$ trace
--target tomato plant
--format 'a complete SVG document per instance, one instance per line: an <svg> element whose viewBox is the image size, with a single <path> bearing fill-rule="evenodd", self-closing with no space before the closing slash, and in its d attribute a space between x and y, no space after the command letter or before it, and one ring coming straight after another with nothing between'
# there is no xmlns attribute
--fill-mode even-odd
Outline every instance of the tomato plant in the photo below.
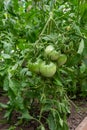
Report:
<svg viewBox="0 0 87 130"><path fill-rule="evenodd" d="M45 130L46 124L50 130L68 130L67 119L67 113L69 113L69 98L77 98L77 96L83 97L87 97L87 90L86 86L87 82L87 13L87 4L86 0L82 1L83 0L66 0L68 1L63 0L59 1L55 0L23 0L17 1L19 0L1 0L0 5L0 66L0 91L4 91L7 96L9 101L6 105L1 103L0 104L1 107L6 107L6 111L5 116L10 122L13 111L17 111L21 115L18 119L19 122L24 120L29 121L33 120L38 122L37 129ZM48 116L44 116L46 112ZM38 111L36 115L35 111ZM43 119L45 120L43 124Z"/></svg>

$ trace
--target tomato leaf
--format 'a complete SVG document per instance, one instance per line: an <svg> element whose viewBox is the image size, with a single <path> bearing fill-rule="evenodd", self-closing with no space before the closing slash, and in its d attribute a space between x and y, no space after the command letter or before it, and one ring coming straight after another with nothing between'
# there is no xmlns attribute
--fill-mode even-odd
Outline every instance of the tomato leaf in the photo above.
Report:
<svg viewBox="0 0 87 130"><path fill-rule="evenodd" d="M81 54L82 54L84 49L84 40L82 39L79 45L78 52L76 53Z"/></svg>

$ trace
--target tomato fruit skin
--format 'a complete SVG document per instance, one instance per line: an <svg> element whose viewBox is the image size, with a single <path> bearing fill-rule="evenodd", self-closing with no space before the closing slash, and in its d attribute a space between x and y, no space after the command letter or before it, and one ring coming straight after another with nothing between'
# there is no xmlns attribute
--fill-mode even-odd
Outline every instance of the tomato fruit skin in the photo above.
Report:
<svg viewBox="0 0 87 130"><path fill-rule="evenodd" d="M39 72L40 74L40 68L41 60L37 60L39 61L33 62L35 63L29 62L28 66L31 72L34 72L38 74Z"/></svg>
<svg viewBox="0 0 87 130"><path fill-rule="evenodd" d="M46 77L50 78L48 77L53 77L53 76L56 72L56 66L52 61L50 64L46 64L44 61L40 66L40 72L42 75L42 76Z"/></svg>
<svg viewBox="0 0 87 130"><path fill-rule="evenodd" d="M67 56L65 54L61 54L59 58L58 59L58 66L61 66L66 63L67 59Z"/></svg>
<svg viewBox="0 0 87 130"><path fill-rule="evenodd" d="M60 51L58 52L55 50L52 51L52 53L51 51L49 55L51 60L54 61L58 60L58 59L60 56Z"/></svg>
<svg viewBox="0 0 87 130"><path fill-rule="evenodd" d="M57 52L52 45L48 45L50 46L47 46L45 50L45 54L53 61L55 61L59 58L60 54L60 51Z"/></svg>
<svg viewBox="0 0 87 130"><path fill-rule="evenodd" d="M45 50L45 54L48 55L54 50L54 47L52 45L48 45L50 46L47 46Z"/></svg>

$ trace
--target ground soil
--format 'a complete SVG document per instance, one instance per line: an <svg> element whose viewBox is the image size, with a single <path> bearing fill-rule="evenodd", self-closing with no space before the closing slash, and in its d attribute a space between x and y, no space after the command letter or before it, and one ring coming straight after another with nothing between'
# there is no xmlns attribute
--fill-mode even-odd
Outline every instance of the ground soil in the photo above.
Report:
<svg viewBox="0 0 87 130"><path fill-rule="evenodd" d="M68 118L68 123L70 130L75 130L75 129L87 115L87 101L84 99L80 99L72 102L75 103L71 105L71 113Z"/></svg>
<svg viewBox="0 0 87 130"><path fill-rule="evenodd" d="M67 119L69 127L70 130L75 130L75 129L80 123L84 118L85 117L87 116L87 101L85 100L76 100L78 101L73 101L73 103L71 103L71 112ZM14 126L15 122L16 124L18 113L14 114L16 115L13 114L12 120L11 123L7 123L6 119L3 118L5 113L5 110L0 108L0 130L7 130L10 128L8 127ZM24 125L18 126L15 128L10 130L15 130L13 129L18 130L36 130L36 128L38 124L33 121L29 124L30 123L28 123ZM4 96L0 96L0 102L5 103L8 101L8 98Z"/></svg>

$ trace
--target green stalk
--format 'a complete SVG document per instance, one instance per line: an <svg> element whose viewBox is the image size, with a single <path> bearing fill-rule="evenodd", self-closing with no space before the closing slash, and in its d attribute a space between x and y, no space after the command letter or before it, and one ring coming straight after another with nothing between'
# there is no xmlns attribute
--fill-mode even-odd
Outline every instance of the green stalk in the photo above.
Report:
<svg viewBox="0 0 87 130"><path fill-rule="evenodd" d="M48 26L50 21L52 20L53 16L53 12L50 12L49 15L50 15L42 31L39 36L39 39L35 42L35 46L38 44L42 37L41 37L44 33L47 28L47 26Z"/></svg>

